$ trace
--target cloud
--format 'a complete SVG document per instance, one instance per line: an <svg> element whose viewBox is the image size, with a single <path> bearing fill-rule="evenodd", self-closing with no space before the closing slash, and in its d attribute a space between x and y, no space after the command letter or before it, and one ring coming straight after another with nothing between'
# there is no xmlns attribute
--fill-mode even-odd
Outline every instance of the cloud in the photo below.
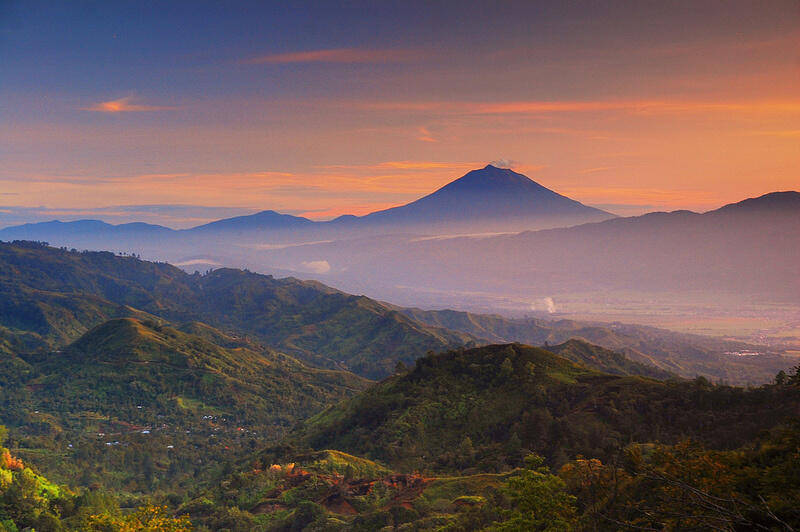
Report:
<svg viewBox="0 0 800 532"><path fill-rule="evenodd" d="M579 174L591 174L601 172L605 172L613 169L613 167L605 166L601 167L598 167L588 168L578 171Z"/></svg>
<svg viewBox="0 0 800 532"><path fill-rule="evenodd" d="M354 102L359 106L368 108L401 111L415 111L459 115L518 115L620 111L638 114L712 112L757 113L800 113L800 100L668 100L642 100L627 100L545 101L541 100L497 102L439 101L384 101Z"/></svg>
<svg viewBox="0 0 800 532"><path fill-rule="evenodd" d="M357 169L380 170L388 169L399 170L419 170L460 169L473 169L479 166L481 161L465 162L449 162L427 161L387 161L375 164L351 165L329 165L317 166L317 168L332 169Z"/></svg>
<svg viewBox="0 0 800 532"><path fill-rule="evenodd" d="M317 220L321 220L332 219L342 215L351 215L360 216L398 206L404 203L396 201L394 202L380 202L365 204L349 204L337 207L321 209L310 211L300 211L297 215Z"/></svg>
<svg viewBox="0 0 800 532"><path fill-rule="evenodd" d="M418 135L417 140L424 142L429 142L434 143L438 141L428 129L424 127L418 127Z"/></svg>
<svg viewBox="0 0 800 532"><path fill-rule="evenodd" d="M408 61L419 54L412 50L367 49L345 48L338 49L325 49L273 54L269 54L242 60L242 64L282 64L305 63L388 63Z"/></svg>
<svg viewBox="0 0 800 532"><path fill-rule="evenodd" d="M269 251L272 250L278 250L305 246L309 246L321 244L325 244L335 242L332 240L319 240L317 241L309 241L293 243L279 244L243 244L242 247L246 247L254 249Z"/></svg>
<svg viewBox="0 0 800 532"><path fill-rule="evenodd" d="M721 200L714 194L696 189L671 189L639 187L592 186L567 186L559 188L559 192L584 203L624 216L638 215L654 211L668 211L680 209L703 211L720 206Z"/></svg>
<svg viewBox="0 0 800 532"><path fill-rule="evenodd" d="M305 261L301 263L302 270L310 273L321 274L330 272L331 268L330 264L325 260L321 260L317 261Z"/></svg>
<svg viewBox="0 0 800 532"><path fill-rule="evenodd" d="M174 110L176 107L162 106L156 106L132 103L132 97L119 98L120 99L96 103L88 107L81 108L82 110L108 113L131 112L146 112L166 110Z"/></svg>
<svg viewBox="0 0 800 532"><path fill-rule="evenodd" d="M193 259L185 261L172 263L174 266L183 267L190 266L201 265L222 266L222 264L213 260L209 259Z"/></svg>

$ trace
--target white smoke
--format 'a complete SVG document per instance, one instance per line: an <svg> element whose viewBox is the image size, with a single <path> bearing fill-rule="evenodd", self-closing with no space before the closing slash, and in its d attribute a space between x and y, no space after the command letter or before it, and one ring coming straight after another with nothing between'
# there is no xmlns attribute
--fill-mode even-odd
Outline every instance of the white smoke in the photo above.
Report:
<svg viewBox="0 0 800 532"><path fill-rule="evenodd" d="M509 169L518 164L514 160L502 158L504 159L500 159L492 161L489 164L498 168L502 168Z"/></svg>
<svg viewBox="0 0 800 532"><path fill-rule="evenodd" d="M556 306L554 302L553 298L549 297L539 299L535 300L530 304L530 310L535 311L543 311L552 314L556 312Z"/></svg>

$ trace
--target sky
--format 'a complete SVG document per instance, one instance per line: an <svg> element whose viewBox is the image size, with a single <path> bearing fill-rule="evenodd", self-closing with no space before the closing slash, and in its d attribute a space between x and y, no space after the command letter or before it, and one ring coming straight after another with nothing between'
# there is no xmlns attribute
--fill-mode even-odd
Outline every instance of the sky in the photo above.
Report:
<svg viewBox="0 0 800 532"><path fill-rule="evenodd" d="M510 166L545 186L583 202L623 215L681 208L702 211L772 191L800 189L800 0L738 1L413 2L265 2L141 1L49 2L0 0L0 226L50 219L100 218L114 223L139 220L183 228L223 217L269 209L323 220L343 213L360 214L409 202L489 162Z"/></svg>

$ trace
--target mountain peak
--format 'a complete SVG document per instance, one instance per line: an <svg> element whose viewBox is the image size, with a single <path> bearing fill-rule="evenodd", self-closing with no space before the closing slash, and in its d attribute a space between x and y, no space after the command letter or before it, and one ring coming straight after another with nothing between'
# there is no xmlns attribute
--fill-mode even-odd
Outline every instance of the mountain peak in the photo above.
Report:
<svg viewBox="0 0 800 532"><path fill-rule="evenodd" d="M747 212L758 213L764 212L771 213L783 211L787 211L800 212L800 192L792 191L781 191L768 193L758 197L750 198L734 203L728 204L710 213L743 213Z"/></svg>
<svg viewBox="0 0 800 532"><path fill-rule="evenodd" d="M484 168L473 170L436 191L430 196L442 195L455 192L464 193L478 193L483 194L488 193L508 195L514 197L520 194L525 195L556 194L522 174L507 168L500 168L488 163Z"/></svg>
<svg viewBox="0 0 800 532"><path fill-rule="evenodd" d="M276 230L296 228L312 224L313 222L307 218L279 213L273 210L264 210L257 213L219 220L195 227L189 230L195 232L228 230L241 231Z"/></svg>
<svg viewBox="0 0 800 532"><path fill-rule="evenodd" d="M440 224L452 230L457 227L483 231L536 229L565 225L572 225L611 218L612 214L584 205L543 186L524 175L508 168L501 168L489 163L485 167L473 170L426 196L406 205L370 214L364 218L410 225L423 225Z"/></svg>

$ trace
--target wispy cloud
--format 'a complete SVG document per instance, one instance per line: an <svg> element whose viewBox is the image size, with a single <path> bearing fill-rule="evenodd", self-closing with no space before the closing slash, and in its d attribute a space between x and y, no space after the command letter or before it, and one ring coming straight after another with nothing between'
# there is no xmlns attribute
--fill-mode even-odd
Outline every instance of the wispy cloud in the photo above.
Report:
<svg viewBox="0 0 800 532"><path fill-rule="evenodd" d="M418 51L410 50L376 49L340 48L336 49L325 49L272 54L268 54L242 60L241 64L281 64L304 63L391 63L408 61L419 55Z"/></svg>
<svg viewBox="0 0 800 532"><path fill-rule="evenodd" d="M491 102L440 101L409 101L357 102L356 105L371 108L404 111L436 112L444 114L484 115L573 113L619 111L641 114L660 113L723 112L754 113L800 113L800 100L735 100L731 101L709 100L643 100L598 100L576 101L545 101L541 100L527 101Z"/></svg>
<svg viewBox="0 0 800 532"><path fill-rule="evenodd" d="M146 112L168 110L172 110L176 107L147 105L138 103L134 103L132 97L125 97L119 99L101 102L82 108L82 110L108 113L131 112Z"/></svg>
<svg viewBox="0 0 800 532"><path fill-rule="evenodd" d="M613 169L613 167L605 166L603 167L599 167L587 168L579 171L578 173L581 174L591 174L595 173L608 171L612 169Z"/></svg>
<svg viewBox="0 0 800 532"><path fill-rule="evenodd" d="M482 162L451 162L429 161L387 161L375 164L349 165L330 165L318 166L318 168L331 169L357 169L380 170L390 169L399 170L428 170L451 169L455 170L460 169L473 169Z"/></svg>
<svg viewBox="0 0 800 532"><path fill-rule="evenodd" d="M386 209L399 206L404 202L375 202L377 203L359 204L348 204L333 208L316 210L312 211L300 212L299 215L305 217L317 220L322 220L331 219L343 215L354 215L359 216Z"/></svg>
<svg viewBox="0 0 800 532"><path fill-rule="evenodd" d="M687 189L671 189L640 187L585 186L562 187L559 191L582 202L594 205L639 206L644 205L661 209L669 210L687 208L698 208L718 206L720 201L706 191Z"/></svg>
<svg viewBox="0 0 800 532"><path fill-rule="evenodd" d="M439 142L433 135L428 128L424 127L418 127L418 133L417 140L424 142L428 142L432 143Z"/></svg>

